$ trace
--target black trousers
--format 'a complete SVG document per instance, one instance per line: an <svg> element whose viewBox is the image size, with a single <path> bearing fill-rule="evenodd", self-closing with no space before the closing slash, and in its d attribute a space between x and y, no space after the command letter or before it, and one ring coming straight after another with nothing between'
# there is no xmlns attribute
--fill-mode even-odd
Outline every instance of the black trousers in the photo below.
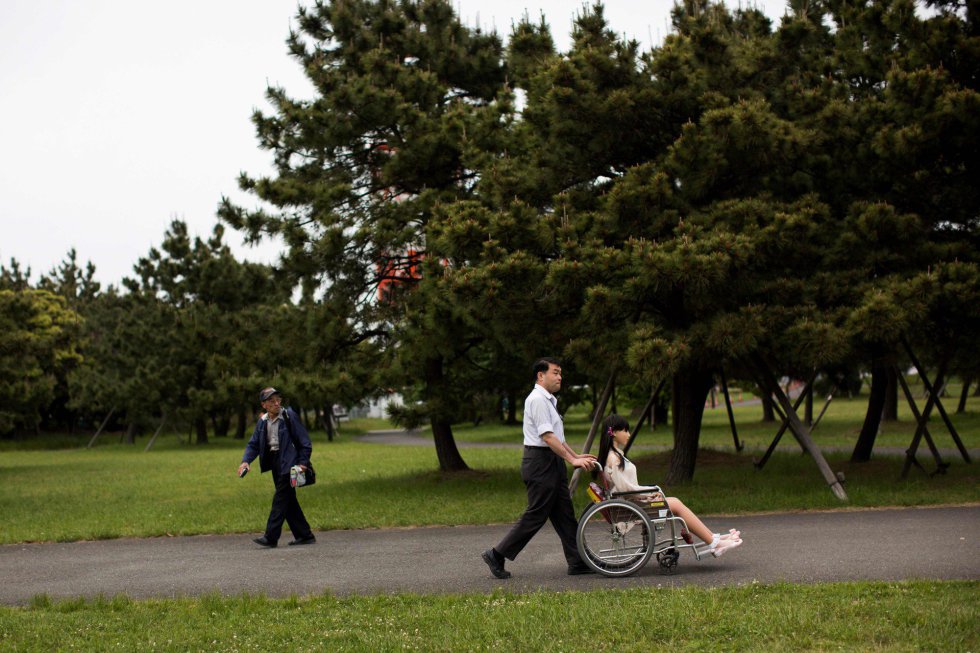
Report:
<svg viewBox="0 0 980 653"><path fill-rule="evenodd" d="M521 470L528 497L528 506L518 521L494 549L512 562L548 519L560 538L566 560L569 566L578 567L583 565L577 549L576 540L577 521L567 483L566 463L549 448L525 447Z"/></svg>
<svg viewBox="0 0 980 653"><path fill-rule="evenodd" d="M298 502L296 489L290 485L290 478L288 474L282 475L272 471L275 484L275 492L264 536L271 542L277 542L281 535L283 522L287 523L295 539L304 539L313 536L311 528ZM278 464L273 469L278 469Z"/></svg>

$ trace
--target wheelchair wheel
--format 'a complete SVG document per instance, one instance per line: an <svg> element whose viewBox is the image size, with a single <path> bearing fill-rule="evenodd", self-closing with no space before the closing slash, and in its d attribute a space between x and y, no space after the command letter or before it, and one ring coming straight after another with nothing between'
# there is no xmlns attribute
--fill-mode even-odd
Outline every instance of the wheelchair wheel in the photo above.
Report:
<svg viewBox="0 0 980 653"><path fill-rule="evenodd" d="M596 572L608 576L625 576L633 573L644 566L653 553L655 538L645 512L638 506L627 501L614 499L595 504L587 509L580 520L577 531L577 544L580 555L585 563Z"/></svg>
<svg viewBox="0 0 980 653"><path fill-rule="evenodd" d="M669 574L674 572L677 566L680 553L677 549L671 548L655 554L662 569Z"/></svg>

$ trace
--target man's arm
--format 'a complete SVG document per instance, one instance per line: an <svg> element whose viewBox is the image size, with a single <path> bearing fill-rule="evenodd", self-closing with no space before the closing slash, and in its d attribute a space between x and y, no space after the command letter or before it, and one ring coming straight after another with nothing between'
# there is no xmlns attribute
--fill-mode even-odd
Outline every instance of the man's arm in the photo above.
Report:
<svg viewBox="0 0 980 653"><path fill-rule="evenodd" d="M259 431L263 420L259 420L247 445L238 469L238 474L241 475L243 469L250 469L250 464L259 454Z"/></svg>
<svg viewBox="0 0 980 653"><path fill-rule="evenodd" d="M554 453L575 467L580 467L586 470L591 470L594 466L596 460L595 456L588 454L581 455L577 454L565 443L560 441L556 435L552 432L547 432L541 436L542 440L551 448Z"/></svg>

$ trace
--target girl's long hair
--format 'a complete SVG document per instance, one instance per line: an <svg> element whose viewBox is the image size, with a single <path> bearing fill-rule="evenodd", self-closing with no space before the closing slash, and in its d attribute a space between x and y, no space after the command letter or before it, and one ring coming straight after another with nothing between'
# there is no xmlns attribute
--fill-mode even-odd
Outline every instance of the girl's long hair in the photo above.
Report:
<svg viewBox="0 0 980 653"><path fill-rule="evenodd" d="M599 452L597 457L598 461L603 468L605 467L609 452L615 450L619 458L619 469L625 468L625 455L614 447L613 433L618 431L625 430L629 431L629 422L623 417L616 414L611 414L605 418L601 430ZM593 478L598 477L598 470L593 470Z"/></svg>

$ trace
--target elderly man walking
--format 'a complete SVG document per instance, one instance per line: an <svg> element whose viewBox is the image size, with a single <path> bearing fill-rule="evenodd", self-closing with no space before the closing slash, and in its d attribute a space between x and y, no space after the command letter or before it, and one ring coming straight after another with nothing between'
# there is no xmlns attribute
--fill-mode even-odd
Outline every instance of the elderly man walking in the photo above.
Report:
<svg viewBox="0 0 980 653"><path fill-rule="evenodd" d="M556 409L557 401L554 394L561 389L562 375L561 367L557 360L543 357L532 366L535 385L525 402L523 418L524 448L521 471L527 492L528 502L527 509L505 537L494 547L484 552L482 558L496 578L508 578L512 575L504 567L505 559L513 561L546 521L550 520L560 539L570 576L592 572L577 554L576 535L577 522L567 482L566 461L575 467L591 469L597 459L593 456L576 454L565 442L562 418Z"/></svg>
<svg viewBox="0 0 980 653"><path fill-rule="evenodd" d="M281 395L275 388L267 387L260 392L259 399L262 407L266 412L259 420L245 450L238 472L241 477L250 469L250 463L258 456L261 472L271 471L276 488L264 535L252 541L262 546L272 548L277 546L284 520L289 526L294 538L288 545L302 545L314 543L315 537L297 500L296 489L290 484L290 468L298 465L305 472L309 465L312 449L310 438L298 415L288 407L283 407Z"/></svg>

